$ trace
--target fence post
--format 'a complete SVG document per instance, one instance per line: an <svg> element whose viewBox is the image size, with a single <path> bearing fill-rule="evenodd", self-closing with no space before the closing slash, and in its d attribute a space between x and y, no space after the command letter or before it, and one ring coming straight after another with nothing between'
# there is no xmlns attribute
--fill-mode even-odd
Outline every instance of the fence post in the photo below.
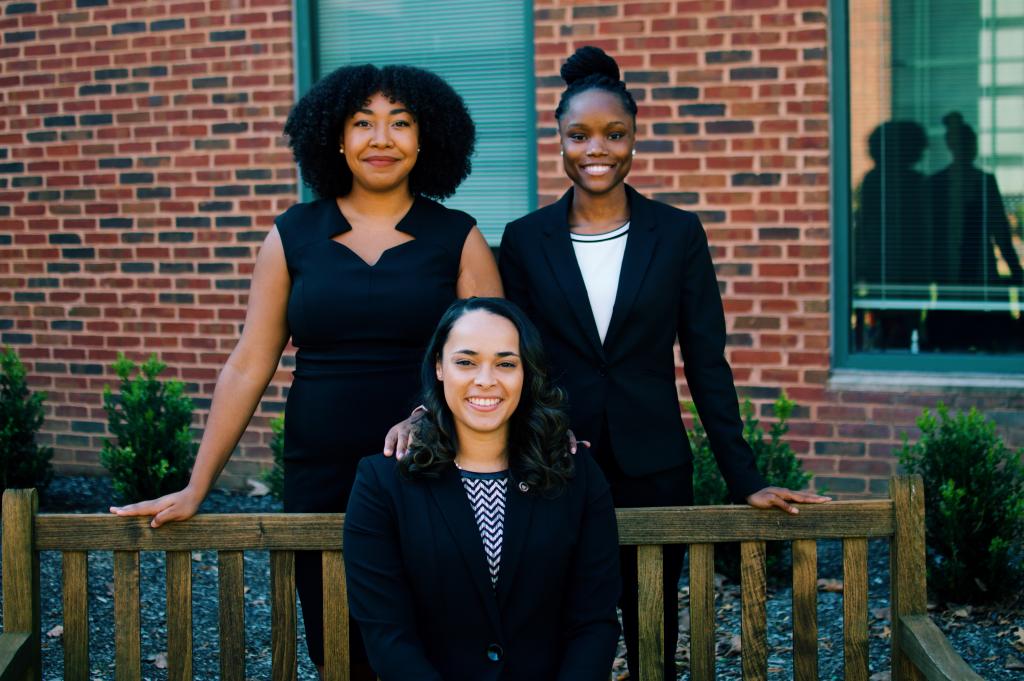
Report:
<svg viewBox="0 0 1024 681"><path fill-rule="evenodd" d="M905 615L924 615L927 609L925 546L925 517L924 488L921 475L891 477L889 486L894 505L894 534L891 541L890 558L892 645L892 681L923 681L924 677L901 648L901 617Z"/></svg>
<svg viewBox="0 0 1024 681"><path fill-rule="evenodd" d="M638 677L647 681L671 681L664 678L665 642L664 590L663 577L663 545L638 545L637 550L638 572L639 656L639 672Z"/></svg>
<svg viewBox="0 0 1024 681"><path fill-rule="evenodd" d="M2 561L3 569L2 584L5 633L29 633L30 661L23 677L25 681L41 681L39 561L34 542L34 521L38 506L38 497L35 489L8 489L3 493L2 508L3 536L2 541Z"/></svg>

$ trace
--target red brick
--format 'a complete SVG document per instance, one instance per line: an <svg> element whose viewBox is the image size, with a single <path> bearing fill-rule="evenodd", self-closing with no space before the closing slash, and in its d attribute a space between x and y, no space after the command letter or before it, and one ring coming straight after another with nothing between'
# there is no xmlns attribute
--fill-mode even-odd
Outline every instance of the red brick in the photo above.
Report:
<svg viewBox="0 0 1024 681"><path fill-rule="evenodd" d="M895 471L895 467L893 462L873 459L841 459L839 462L839 473L882 476L891 476Z"/></svg>

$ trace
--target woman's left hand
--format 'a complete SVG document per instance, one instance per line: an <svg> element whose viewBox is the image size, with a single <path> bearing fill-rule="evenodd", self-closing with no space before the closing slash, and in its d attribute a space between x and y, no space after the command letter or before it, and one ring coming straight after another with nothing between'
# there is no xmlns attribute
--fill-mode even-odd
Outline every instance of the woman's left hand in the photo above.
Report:
<svg viewBox="0 0 1024 681"><path fill-rule="evenodd" d="M770 486L762 489L747 497L746 502L751 506L761 509L768 509L774 507L792 514L798 514L799 510L788 502L803 503L823 503L831 501L831 497L822 496L808 492L797 491L779 487Z"/></svg>

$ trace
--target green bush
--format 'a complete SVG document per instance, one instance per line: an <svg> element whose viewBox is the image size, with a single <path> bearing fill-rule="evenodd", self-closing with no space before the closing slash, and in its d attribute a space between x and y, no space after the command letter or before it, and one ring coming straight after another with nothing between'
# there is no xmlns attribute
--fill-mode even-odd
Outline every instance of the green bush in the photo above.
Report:
<svg viewBox="0 0 1024 681"><path fill-rule="evenodd" d="M120 353L113 367L121 382L118 396L106 385L103 393L104 407L108 415L109 429L117 442L105 441L101 454L101 461L111 474L116 495L121 503L130 503L163 495L183 488L188 482L190 470L195 458L195 447L191 431L193 404L184 393L184 384L174 380L162 382L157 378L166 366L153 355L139 366Z"/></svg>
<svg viewBox="0 0 1024 681"><path fill-rule="evenodd" d="M33 392L27 386L25 368L14 349L6 348L0 352L0 476L0 493L7 488L22 488L35 487L41 490L48 484L52 476L51 459L53 449L36 444L36 435L43 422L45 393Z"/></svg>
<svg viewBox="0 0 1024 681"><path fill-rule="evenodd" d="M262 478L269 488L270 493L278 500L283 500L284 468L283 458L284 452L284 416L282 415L271 419L270 424L272 432L272 437L270 445L274 463L272 467L263 471Z"/></svg>
<svg viewBox="0 0 1024 681"><path fill-rule="evenodd" d="M740 409L743 422L743 437L751 447L758 470L770 485L798 490L804 488L812 476L804 471L792 448L783 439L789 429L788 421L796 405L783 393L774 403L774 413L777 421L771 425L767 437L755 413L754 405L748 400L744 401ZM715 460L707 434L699 420L695 406L689 402L688 407L694 418L694 424L688 435L694 458L694 503L700 505L729 504L730 498L727 487ZM738 548L727 544L716 547L716 569L733 579L739 575ZM774 574L778 574L786 564L783 545L771 542L768 546L768 568Z"/></svg>
<svg viewBox="0 0 1024 681"><path fill-rule="evenodd" d="M1006 447L996 432L994 424L972 408L969 412L950 415L946 405L939 403L936 415L926 409L917 421L922 437L911 446L906 439L898 454L905 471L922 475L925 487L926 531L929 559L929 583L937 595L946 600L978 602L994 600L1019 591L1021 573L1020 554L1024 532L1024 465L1021 461L1024 450L1012 451Z"/></svg>

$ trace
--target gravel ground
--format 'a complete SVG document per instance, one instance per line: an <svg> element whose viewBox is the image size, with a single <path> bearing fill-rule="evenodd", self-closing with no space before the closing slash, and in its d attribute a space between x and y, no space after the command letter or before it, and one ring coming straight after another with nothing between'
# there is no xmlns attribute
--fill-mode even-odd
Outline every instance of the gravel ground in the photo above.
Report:
<svg viewBox="0 0 1024 681"><path fill-rule="evenodd" d="M988 609L953 606L932 612L933 617L968 663L985 679L1024 681L1024 602L1014 608ZM819 674L822 679L842 679L842 551L840 542L819 541ZM193 553L194 679L214 679L218 677L217 570L215 551ZM247 679L270 679L269 556L265 551L245 554L247 655ZM156 681L168 678L162 661L166 650L165 575L162 554L142 553L141 599L143 679ZM112 553L90 553L90 657L93 680L113 678L113 600ZM889 677L888 544L882 540L869 544L869 654L872 681L887 681ZM63 677L63 652L60 635L54 630L62 623L60 554L45 552L41 560L44 681L57 680ZM717 680L741 679L738 637L740 630L740 587L721 577L716 594ZM113 495L108 478L57 477L40 503L42 512L105 512ZM792 679L791 591L781 579L779 587L768 587L769 679ZM281 506L271 498L216 491L205 501L201 512L277 512ZM676 656L683 670L689 655L688 587L684 568L680 604L681 637ZM316 672L299 646L299 680L316 681ZM620 678L624 663L620 656L611 678Z"/></svg>

